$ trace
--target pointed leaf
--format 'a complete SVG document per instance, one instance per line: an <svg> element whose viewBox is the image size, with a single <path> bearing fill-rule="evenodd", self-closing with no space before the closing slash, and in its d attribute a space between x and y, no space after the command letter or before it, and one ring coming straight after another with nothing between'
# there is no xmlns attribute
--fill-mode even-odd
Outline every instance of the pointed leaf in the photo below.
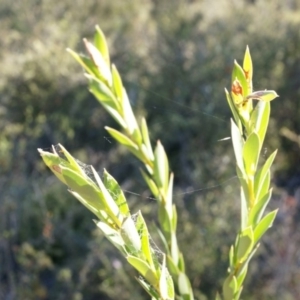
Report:
<svg viewBox="0 0 300 300"><path fill-rule="evenodd" d="M237 277L237 289L239 289L242 285L247 274L248 266L246 265L247 266L243 268L242 272L239 272L239 275Z"/></svg>
<svg viewBox="0 0 300 300"><path fill-rule="evenodd" d="M232 119L231 120L231 132L232 140L235 156L236 157L237 165L241 171L243 173L244 173L243 154L243 150L244 144L243 137L242 137L239 129Z"/></svg>
<svg viewBox="0 0 300 300"><path fill-rule="evenodd" d="M143 177L151 191L154 197L157 198L159 194L159 191L154 181L141 169L140 170L141 172Z"/></svg>
<svg viewBox="0 0 300 300"><path fill-rule="evenodd" d="M124 217L128 217L130 213L128 205L125 197L119 185L115 179L104 169L103 178L103 182L105 187L112 197L116 203L120 211Z"/></svg>
<svg viewBox="0 0 300 300"><path fill-rule="evenodd" d="M105 223L100 221L100 222L95 221L96 224L98 228L99 227L104 234L115 247L125 256L127 255L125 248L125 244L124 241L120 235L120 233Z"/></svg>
<svg viewBox="0 0 300 300"><path fill-rule="evenodd" d="M124 145L130 151L139 159L144 162L144 158L140 152L137 145L130 139L126 136L118 131L112 128L106 126L105 128L113 138L117 140L120 144Z"/></svg>
<svg viewBox="0 0 300 300"><path fill-rule="evenodd" d="M246 228L248 224L248 208L247 201L244 190L241 186L241 228L242 230Z"/></svg>
<svg viewBox="0 0 300 300"><path fill-rule="evenodd" d="M157 184L159 188L163 188L166 193L168 188L169 168L168 161L164 148L160 142L158 140L157 144L154 155L155 155L154 166L154 175L156 179Z"/></svg>
<svg viewBox="0 0 300 300"><path fill-rule="evenodd" d="M180 253L179 252L177 240L176 234L175 232L171 232L171 255L173 260L176 265L178 265Z"/></svg>
<svg viewBox="0 0 300 300"><path fill-rule="evenodd" d="M238 64L236 60L234 62L234 67L232 73L232 82L237 79L240 83L242 87L242 93L243 97L245 97L249 94L247 81L246 78L245 73L241 66Z"/></svg>
<svg viewBox="0 0 300 300"><path fill-rule="evenodd" d="M78 54L69 48L67 48L67 50L73 57L85 70L85 71L91 75L98 77L100 76L99 70L97 68L91 59L81 54Z"/></svg>
<svg viewBox="0 0 300 300"><path fill-rule="evenodd" d="M260 143L258 135L254 132L252 132L248 137L245 143L243 150L243 157L245 168L245 170L248 176L252 176L255 174L257 166L260 150Z"/></svg>
<svg viewBox="0 0 300 300"><path fill-rule="evenodd" d="M173 200L172 202L173 196L173 185L174 175L175 174L171 173L169 178L167 191L166 200L166 208L170 217L173 215ZM173 221L173 230L175 233L176 229L177 221L176 218L174 223Z"/></svg>
<svg viewBox="0 0 300 300"><path fill-rule="evenodd" d="M107 44L106 39L102 31L98 25L96 25L95 28L96 28L96 32L94 36L94 42L95 46L100 52L107 65L109 66L110 64L109 52Z"/></svg>
<svg viewBox="0 0 300 300"><path fill-rule="evenodd" d="M276 216L278 210L277 209L267 214L260 222L256 227L254 231L254 243L256 244L262 236L267 230L267 229L271 227Z"/></svg>
<svg viewBox="0 0 300 300"><path fill-rule="evenodd" d="M271 174L270 176L270 171L269 169L261 185L261 187L259 191L259 192L256 197L257 201L257 202L261 201L261 200L264 196L264 195L268 193L270 185L270 180Z"/></svg>
<svg viewBox="0 0 300 300"><path fill-rule="evenodd" d="M77 193L86 201L97 210L102 210L107 211L107 206L106 208L105 203L103 200L103 196L101 192L92 181L88 178L84 177L80 174L79 174L72 170L64 167L61 167L62 173L65 180L69 188Z"/></svg>
<svg viewBox="0 0 300 300"><path fill-rule="evenodd" d="M243 69L245 74L248 85L248 93L252 93L252 86L253 68L252 61L249 49L249 48L247 45L244 57L243 65Z"/></svg>
<svg viewBox="0 0 300 300"><path fill-rule="evenodd" d="M245 98L250 99L254 99L262 101L269 102L273 100L277 97L279 97L275 91L271 90L265 90L263 91L257 91L250 94Z"/></svg>
<svg viewBox="0 0 300 300"><path fill-rule="evenodd" d="M266 176L271 167L277 153L277 150L275 150L268 158L261 169L259 170L255 176L254 186L255 194L257 195L259 194L263 184Z"/></svg>
<svg viewBox="0 0 300 300"><path fill-rule="evenodd" d="M149 135L147 124L145 118L142 118L141 125L141 130L143 141L147 149L148 156L149 160L153 161L154 159L154 155L151 144L150 140Z"/></svg>
<svg viewBox="0 0 300 300"><path fill-rule="evenodd" d="M92 94L98 99L101 104L104 103L108 105L113 109L120 113L121 109L121 107L116 98L109 87L103 82L90 75L86 75L86 76L89 81L89 89Z"/></svg>
<svg viewBox="0 0 300 300"><path fill-rule="evenodd" d="M71 190L68 190L77 200L93 213L101 220L105 220L105 222L109 222L110 220L105 210L99 210L95 207L91 205L77 193Z"/></svg>
<svg viewBox="0 0 300 300"><path fill-rule="evenodd" d="M139 234L137 230L134 222L131 217L127 217L129 218L126 218L122 225L121 230L121 235L124 240L129 253L137 255L141 250L141 240Z"/></svg>
<svg viewBox="0 0 300 300"><path fill-rule="evenodd" d="M247 181L246 177L245 179L245 174L242 173L238 166L236 166L236 169L237 173L241 186L241 187L243 190L243 194L245 198L247 205L247 209L250 202L250 198L249 187ZM244 200L243 198L242 200Z"/></svg>
<svg viewBox="0 0 300 300"><path fill-rule="evenodd" d="M181 272L185 273L185 264L183 255L180 251L179 256L178 267ZM174 206L175 208L175 205Z"/></svg>
<svg viewBox="0 0 300 300"><path fill-rule="evenodd" d="M90 166L97 184L100 189L103 196L103 201L105 204L106 210L111 219L114 221L116 228L120 228L122 223L124 219L124 217L120 212L119 208L117 204L114 200L111 195L106 188L98 174L93 167L94 166Z"/></svg>
<svg viewBox="0 0 300 300"><path fill-rule="evenodd" d="M188 278L185 273L180 272L179 276L178 277L178 287L180 295L181 295L184 297L183 299L191 300L194 299L193 296L193 294L189 279Z"/></svg>
<svg viewBox="0 0 300 300"><path fill-rule="evenodd" d="M173 211L172 216L172 223L171 221L173 231L176 232L177 228L177 214L176 205L173 204L172 207L173 208L172 211Z"/></svg>
<svg viewBox="0 0 300 300"><path fill-rule="evenodd" d="M161 268L159 283L159 285L160 295L162 299L168 299L168 288L167 279L168 273L166 267L166 258L164 254L163 256L163 262Z"/></svg>
<svg viewBox="0 0 300 300"><path fill-rule="evenodd" d="M83 176L86 176L85 172L82 169L79 165L74 157L60 144L58 144L59 149L60 147L60 152L64 155L67 160L69 164L68 163L68 168L72 169L74 171L79 173Z"/></svg>
<svg viewBox="0 0 300 300"><path fill-rule="evenodd" d="M239 129L241 127L239 126L241 122L240 123L239 115L237 111L233 101L231 97L226 88L225 89L226 98L232 113L236 124L237 124L237 125Z"/></svg>
<svg viewBox="0 0 300 300"><path fill-rule="evenodd" d="M125 124L126 122L128 132L134 139L137 144L140 145L142 144L142 136L135 117L132 110L131 105L128 98L127 93L125 89L123 89L122 115L124 116Z"/></svg>
<svg viewBox="0 0 300 300"><path fill-rule="evenodd" d="M111 72L109 66L103 57L103 56L99 50L91 43L86 39L83 39L86 49L95 65L98 69L101 77L110 88L112 85L112 77Z"/></svg>
<svg viewBox="0 0 300 300"><path fill-rule="evenodd" d="M38 149L38 151L47 167L49 167L55 176L62 182L67 185L66 181L63 176L62 173L60 166L61 165L63 160L56 154L49 152L41 150L43 149Z"/></svg>
<svg viewBox="0 0 300 300"><path fill-rule="evenodd" d="M252 124L252 130L255 130L258 134L260 141L261 146L262 146L265 136L269 121L270 111L270 103L266 102L260 102L254 107L256 108L252 111L250 123Z"/></svg>
<svg viewBox="0 0 300 300"><path fill-rule="evenodd" d="M271 198L272 192L272 188L268 193L264 195L264 197L257 202L253 208L250 213L249 220L249 225L251 224L254 228L260 221L262 217L266 207L269 202Z"/></svg>
<svg viewBox="0 0 300 300"><path fill-rule="evenodd" d="M247 257L252 250L254 244L253 240L254 240L252 228L250 226L245 229L239 234L236 256L236 261L239 263L243 262Z"/></svg>
<svg viewBox="0 0 300 300"><path fill-rule="evenodd" d="M152 253L149 240L149 234L147 226L141 212L139 212L138 215L136 227L141 237L141 250L146 260L152 269L155 269L154 264L152 256Z"/></svg>
<svg viewBox="0 0 300 300"><path fill-rule="evenodd" d="M230 248L229 255L229 263L230 271L234 266L234 249L233 244Z"/></svg>
<svg viewBox="0 0 300 300"><path fill-rule="evenodd" d="M143 280L145 279L141 278L136 278L137 280L140 284L145 290L152 298L152 300L157 299L159 299L160 298L159 293L153 288L154 287Z"/></svg>
<svg viewBox="0 0 300 300"><path fill-rule="evenodd" d="M116 68L114 64L112 66L113 85L113 86L116 97L118 100L118 102L122 103L123 99L123 86L122 81L117 69ZM123 107L123 105L120 106Z"/></svg>
<svg viewBox="0 0 300 300"><path fill-rule="evenodd" d="M147 263L143 260L134 256L130 255L127 256L127 261L147 280L151 285L156 286L158 285L158 279L156 274Z"/></svg>
<svg viewBox="0 0 300 300"><path fill-rule="evenodd" d="M234 275L233 277L229 276L225 281L223 285L223 296L224 300L233 300L234 296L235 293L237 288L237 283L236 278Z"/></svg>

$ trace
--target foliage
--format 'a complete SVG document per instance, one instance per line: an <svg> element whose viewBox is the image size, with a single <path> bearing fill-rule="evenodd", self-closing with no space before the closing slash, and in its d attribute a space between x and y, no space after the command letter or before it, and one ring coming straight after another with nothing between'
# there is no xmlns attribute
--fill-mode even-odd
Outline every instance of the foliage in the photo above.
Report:
<svg viewBox="0 0 300 300"><path fill-rule="evenodd" d="M63 146L59 145L57 151L53 146L53 153L38 149L44 161L60 181L67 185L71 194L96 215L100 220L97 225L111 242L126 258L129 264L136 268L142 277L137 279L153 299L174 299L173 279L177 290L177 299L194 299L190 281L185 273L184 255L179 251L176 234L177 222L177 207L172 204L173 174L169 174L169 162L163 147L159 141L154 151L151 145L146 121L143 117L139 126L134 115L125 89L122 84L122 80L114 64L110 65L110 56L106 40L100 28L97 25L93 44L84 38L85 46L90 58L68 49L77 62L85 69L90 91L121 127L124 133L108 127L106 129L112 137L134 154L145 165L145 170L141 170L142 175L158 204L158 220L160 224L159 232L166 251L160 264L154 250L151 246L147 227L140 211L135 222L130 214L127 202L120 187L113 177L104 170L103 183L94 168L90 166L91 175L75 160ZM249 262L258 247L258 242L274 221L277 209L262 217L271 197L270 180L270 170L276 153L275 151L257 172L258 161L269 122L270 110L270 102L278 96L275 91L269 90L253 92L253 69L251 56L247 46L242 68L235 60L232 76L232 90L230 94L225 90L228 103L234 118L231 125L232 138L237 164L237 172L241 185L241 228L237 236L235 245L231 247L229 257L229 274L224 283L222 298L226 300L239 300L241 293ZM260 102L253 108L254 99ZM218 293L216 299L222 299Z"/></svg>
<svg viewBox="0 0 300 300"><path fill-rule="evenodd" d="M229 247L239 218L237 180L234 175L234 159L229 141L217 141L229 135L229 111L220 88L228 86L233 57L240 57L245 45L250 44L256 67L254 89L274 88L285 100L274 102L267 136L262 152L263 160L277 148L281 148L273 168L276 173L275 181L288 188L289 195L276 187L270 204L272 209L280 206L276 225L265 238L249 270L243 298L258 299L297 299L300 287L296 284L299 273L296 264L298 236L297 175L300 165L297 145L278 134L283 126L299 135L299 83L299 1L236 1L218 1L217 5L208 1L165 1L140 3L136 1L64 1L55 5L48 1L37 2L30 0L12 2L4 0L0 3L1 25L1 38L0 121L0 169L1 211L0 216L1 296L14 298L26 288L31 298L44 298L35 291L41 288L48 299L64 299L85 295L85 299L106 298L142 299L144 294L131 280L127 280L124 274L134 274L105 240L101 239L90 221L91 215L77 204L43 168L34 150L38 147L44 148L62 141L75 157L93 164L97 170L108 168L124 189L140 195L125 194L134 212L142 207L145 220L155 217L155 203L149 196L136 168L137 162L107 137L102 125L116 126L85 89L85 81L80 75L79 68L65 51L65 45L79 49L81 36L90 37L90 28L98 22L107 34L113 62L118 65L136 114L147 114L148 125L151 130L151 141L162 139L175 175L174 200L180 213L178 221L178 242L186 255L185 264L197 298L212 299L216 289L221 286L227 264ZM25 243L32 245L36 253L43 250L52 263L52 267L30 269L20 264ZM71 276L66 280L58 274L69 269ZM37 256L33 255L30 262L39 266ZM107 257L113 258L114 266L109 265ZM192 230L194 223L200 224L196 231Z"/></svg>

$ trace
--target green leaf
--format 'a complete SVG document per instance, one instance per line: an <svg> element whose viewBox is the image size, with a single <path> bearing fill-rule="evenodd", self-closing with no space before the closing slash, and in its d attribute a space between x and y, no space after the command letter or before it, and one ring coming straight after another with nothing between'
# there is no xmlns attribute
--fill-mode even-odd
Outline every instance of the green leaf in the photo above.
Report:
<svg viewBox="0 0 300 300"><path fill-rule="evenodd" d="M66 161L64 162L56 153L52 153L45 151L41 150L43 149L38 149L38 151L47 167L49 167L55 176L62 182L67 185L67 183L62 174L61 168L60 165L68 163Z"/></svg>
<svg viewBox="0 0 300 300"><path fill-rule="evenodd" d="M142 136L135 117L132 110L127 94L127 93L125 89L123 89L123 93L122 112L124 119L125 122L127 126L127 130L130 135L132 135L132 136L137 144L140 145L142 144Z"/></svg>
<svg viewBox="0 0 300 300"><path fill-rule="evenodd" d="M234 300L239 300L240 298L241 293L243 288L238 288L234 297Z"/></svg>
<svg viewBox="0 0 300 300"><path fill-rule="evenodd" d="M173 204L172 207L172 212L173 210L172 217L172 223L171 221L173 231L176 232L177 228L177 214L176 205Z"/></svg>
<svg viewBox="0 0 300 300"><path fill-rule="evenodd" d="M112 76L109 65L108 65L100 51L91 43L86 39L83 39L86 49L95 65L98 69L99 70L100 78L101 79L110 87L112 86Z"/></svg>
<svg viewBox="0 0 300 300"><path fill-rule="evenodd" d="M130 213L128 205L125 197L119 185L115 179L104 169L104 173L103 180L104 185L107 190L116 203L120 211L124 217L126 217L130 215Z"/></svg>
<svg viewBox="0 0 300 300"><path fill-rule="evenodd" d="M143 280L145 279L141 278L136 278L137 280L140 284L151 297L153 297L152 300L155 299L159 300L160 298L159 293L153 288L154 287Z"/></svg>
<svg viewBox="0 0 300 300"><path fill-rule="evenodd" d="M166 207L163 203L159 203L158 212L158 217L160 225L165 235L167 234L167 238L169 243L170 241L170 235L172 231L172 226L170 217L168 214L168 210L167 212Z"/></svg>
<svg viewBox="0 0 300 300"><path fill-rule="evenodd" d="M229 253L229 263L230 271L234 266L234 249L233 245L231 245Z"/></svg>
<svg viewBox="0 0 300 300"><path fill-rule="evenodd" d="M107 65L109 66L110 64L109 52L107 44L106 39L102 31L98 25L96 25L95 28L96 28L96 32L94 36L94 43L96 47L100 52Z"/></svg>
<svg viewBox="0 0 300 300"><path fill-rule="evenodd" d="M258 195L257 193L256 200L257 202L261 201L261 200L269 190L270 184L270 180L271 174L270 176L270 171L269 169L265 177L262 182L261 189L260 188Z"/></svg>
<svg viewBox="0 0 300 300"><path fill-rule="evenodd" d="M68 168L72 169L73 171L78 172L83 176L86 176L85 172L82 169L72 155L60 144L58 144L58 147L61 149L59 150L62 154L67 160L69 164L68 163Z"/></svg>
<svg viewBox="0 0 300 300"><path fill-rule="evenodd" d="M126 248L127 250L128 248L128 252L137 256L138 256L141 250L141 240L139 234L137 230L134 222L131 217L127 217L129 218L126 218L122 225L121 230L121 235L125 242Z"/></svg>
<svg viewBox="0 0 300 300"><path fill-rule="evenodd" d="M125 256L127 255L125 248L125 244L119 232L114 229L110 226L103 222L101 222L95 221L96 224L101 230L109 241Z"/></svg>
<svg viewBox="0 0 300 300"><path fill-rule="evenodd" d="M263 91L257 91L250 94L245 98L248 99L254 99L262 101L269 102L273 100L277 97L279 97L275 91L271 90L265 90Z"/></svg>
<svg viewBox="0 0 300 300"><path fill-rule="evenodd" d="M228 276L225 281L223 285L223 296L224 300L233 300L235 294L237 289L237 284L236 277L234 276Z"/></svg>
<svg viewBox="0 0 300 300"><path fill-rule="evenodd" d="M261 190L268 172L269 171L277 153L277 150L275 150L268 158L261 169L259 170L255 176L254 187L255 195L261 194L260 193Z"/></svg>
<svg viewBox="0 0 300 300"><path fill-rule="evenodd" d="M248 176L252 176L255 174L257 166L260 150L260 143L259 138L256 132L252 132L248 137L245 143L243 150L243 156L245 168L245 170Z"/></svg>
<svg viewBox="0 0 300 300"><path fill-rule="evenodd" d="M173 199L172 201L173 195L173 185L174 175L175 174L171 173L169 178L166 197L166 202L165 204L167 212L168 210L168 214L171 218L173 214ZM175 220L173 220L172 225L173 225L172 227L174 232L176 231L177 221L176 215L175 216ZM176 209L175 212L176 213Z"/></svg>
<svg viewBox="0 0 300 300"><path fill-rule="evenodd" d="M248 224L248 210L247 199L245 193L244 188L246 188L246 191L248 191L248 187L243 186L245 187L241 187L241 221L241 228L242 230L246 228ZM249 195L248 197L248 202L249 200ZM247 185L245 182L244 185Z"/></svg>
<svg viewBox="0 0 300 300"><path fill-rule="evenodd" d="M117 98L118 102L122 103L123 99L123 86L121 78L118 71L113 63L112 68L113 86L115 94ZM122 107L124 106L122 105L121 105Z"/></svg>
<svg viewBox="0 0 300 300"><path fill-rule="evenodd" d="M154 181L141 169L140 170L141 172L143 177L151 191L154 197L157 198L159 194L159 191Z"/></svg>
<svg viewBox="0 0 300 300"><path fill-rule="evenodd" d="M122 117L117 110L116 110L108 104L104 102L101 102L101 104L104 108L114 119L124 130L125 128L126 130L127 126L125 122Z"/></svg>
<svg viewBox="0 0 300 300"><path fill-rule="evenodd" d="M160 295L162 299L168 299L168 285L167 280L168 272L166 268L166 258L164 254L163 256L163 263L162 263L160 275L159 284Z"/></svg>
<svg viewBox="0 0 300 300"><path fill-rule="evenodd" d="M154 286L158 286L158 279L156 274L151 268L148 263L141 259L131 255L127 255L127 260L150 284Z"/></svg>
<svg viewBox="0 0 300 300"><path fill-rule="evenodd" d="M98 174L93 167L92 165L91 168L95 179L100 189L103 196L103 201L105 204L106 210L111 219L112 219L117 227L120 228L122 221L123 223L124 217L120 212L119 208L117 204L108 191L104 185L101 179Z"/></svg>
<svg viewBox="0 0 300 300"><path fill-rule="evenodd" d="M271 227L276 216L278 210L277 209L267 214L260 222L256 227L254 231L254 243L256 244L262 236L267 230L267 229Z"/></svg>
<svg viewBox="0 0 300 300"><path fill-rule="evenodd" d="M141 130L143 141L147 149L148 156L149 160L153 161L154 160L154 156L150 140L149 135L147 124L145 118L142 118L141 125Z"/></svg>
<svg viewBox="0 0 300 300"><path fill-rule="evenodd" d="M247 264L246 267L243 268L242 273L241 271L237 277L237 289L241 288L242 285L246 276L247 272Z"/></svg>
<svg viewBox="0 0 300 300"><path fill-rule="evenodd" d="M255 227L260 221L267 205L269 202L271 198L272 192L272 188L268 193L264 195L264 197L257 202L253 208L250 213L249 220L249 225L252 225L255 229Z"/></svg>
<svg viewBox="0 0 300 300"><path fill-rule="evenodd" d="M84 177L80 174L68 168L62 167L61 166L62 174L69 188L79 194L84 200L88 202L88 204L95 208L97 210L102 210L107 211L107 208L104 203L103 199L103 195L101 192L92 181L88 178Z"/></svg>
<svg viewBox="0 0 300 300"><path fill-rule="evenodd" d="M165 250L168 255L170 254L169 251L168 243L166 239L166 237L160 229L157 226L155 227L158 234L163 244Z"/></svg>
<svg viewBox="0 0 300 300"><path fill-rule="evenodd" d="M252 250L254 244L253 239L254 241L253 232L251 226L250 226L246 228L239 234L237 247L236 252L236 259L237 263L240 263L246 260L248 258L247 257Z"/></svg>
<svg viewBox="0 0 300 300"><path fill-rule="evenodd" d="M245 73L245 75L248 85L248 93L252 93L252 84L253 70L253 66L251 57L249 49L249 48L247 45L244 57L243 65L243 69Z"/></svg>
<svg viewBox="0 0 300 300"><path fill-rule="evenodd" d="M268 126L270 113L270 103L266 102L259 102L255 107L255 108L252 112L250 120L250 122L252 125L253 130L257 132L260 139L260 145L262 146Z"/></svg>
<svg viewBox="0 0 300 300"><path fill-rule="evenodd" d="M156 179L157 184L159 188L163 188L166 193L167 193L168 186L169 170L168 160L165 152L164 148L160 142L158 140L157 145L154 154L155 158L154 163L154 175Z"/></svg>
<svg viewBox="0 0 300 300"><path fill-rule="evenodd" d="M234 67L232 73L232 82L236 79L239 81L242 87L243 91L243 97L245 97L249 94L247 81L245 75L245 73L241 66L238 64L236 60L234 62Z"/></svg>
<svg viewBox="0 0 300 300"><path fill-rule="evenodd" d="M178 265L180 253L179 252L178 244L177 241L176 232L173 232L172 230L171 235L171 247L170 245L171 251L171 255L173 260L176 265Z"/></svg>
<svg viewBox="0 0 300 300"><path fill-rule="evenodd" d="M241 128L241 123L240 121L238 112L237 112L235 104L234 104L232 99L226 88L225 89L226 98L232 113L236 124L238 124L238 128L242 129Z"/></svg>
<svg viewBox="0 0 300 300"><path fill-rule="evenodd" d="M240 276L245 270L245 268L248 268L248 265L252 257L253 257L259 246L259 244L256 244L251 252L248 256L246 260L242 263L237 273L237 276Z"/></svg>
<svg viewBox="0 0 300 300"><path fill-rule="evenodd" d="M237 165L236 168L237 173L241 186L241 187L243 190L243 194L248 205L250 203L250 199L249 190L248 184L244 174L242 172ZM240 199L243 200L244 202L244 199Z"/></svg>
<svg viewBox="0 0 300 300"><path fill-rule="evenodd" d="M136 227L141 237L141 250L146 260L150 266L150 267L154 269L155 268L154 265L149 239L149 234L147 226L141 212L139 212L136 224Z"/></svg>
<svg viewBox="0 0 300 300"><path fill-rule="evenodd" d="M167 257L167 262L168 268L170 272L173 276L178 276L180 273L181 272L177 265L175 263L170 255L165 256Z"/></svg>
<svg viewBox="0 0 300 300"><path fill-rule="evenodd" d="M69 48L67 48L67 50L73 57L85 70L85 71L91 75L98 77L100 77L100 75L99 71L91 59L82 54L78 54Z"/></svg>
<svg viewBox="0 0 300 300"><path fill-rule="evenodd" d="M97 209L79 195L78 193L71 190L68 190L77 200L93 213L101 220L105 220L105 222L110 223L108 222L112 223L111 219L109 218L107 212L106 214L105 210L99 210Z"/></svg>
<svg viewBox="0 0 300 300"><path fill-rule="evenodd" d="M101 104L104 103L108 105L113 109L117 111L120 115L121 107L118 101L115 96L112 92L110 88L103 82L90 75L86 75L86 76L89 81L89 89L92 94L98 99Z"/></svg>
<svg viewBox="0 0 300 300"><path fill-rule="evenodd" d="M243 173L244 173L243 154L243 150L244 144L243 137L242 137L239 129L232 119L231 120L231 132L232 140L235 156L236 157L237 165L241 171Z"/></svg>
<svg viewBox="0 0 300 300"><path fill-rule="evenodd" d="M139 159L144 162L144 158L140 152L137 145L130 139L126 136L118 131L112 128L106 126L105 128L113 138L123 145L130 151Z"/></svg>
<svg viewBox="0 0 300 300"><path fill-rule="evenodd" d="M181 272L185 273L185 264L183 255L180 251L179 253L179 256L178 267ZM175 205L174 206L175 208Z"/></svg>
<svg viewBox="0 0 300 300"><path fill-rule="evenodd" d="M178 287L180 295L182 296L184 300L193 300L193 294L189 279L188 278L185 273L181 272L180 273L178 277Z"/></svg>

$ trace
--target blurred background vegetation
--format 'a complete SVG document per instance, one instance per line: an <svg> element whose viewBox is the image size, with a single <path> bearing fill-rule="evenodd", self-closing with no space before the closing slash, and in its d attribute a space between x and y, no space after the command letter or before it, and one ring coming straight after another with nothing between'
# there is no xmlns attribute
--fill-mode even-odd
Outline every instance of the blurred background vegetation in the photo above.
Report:
<svg viewBox="0 0 300 300"><path fill-rule="evenodd" d="M77 202L43 165L36 148L48 148L53 144L61 143L83 162L93 164L99 172L105 167L121 183L134 213L141 208L150 227L155 226L156 205L140 176L136 159L115 143L102 128L106 125L117 126L114 122L90 95L81 69L65 50L66 46L83 52L82 37L92 38L94 25L99 24L108 39L113 62L118 66L137 116L146 115L154 144L158 138L162 141L169 155L176 180L175 201L180 209L178 239L186 258L188 271L197 299L212 299L226 274L228 251L234 239L239 221L239 192L231 141L219 141L230 135L229 124L230 112L222 89L229 86L233 59L242 60L246 45L249 44L254 64L254 89L274 89L281 97L272 103L272 117L264 151L264 159L278 147L279 153L275 162L273 178L275 189L271 207L281 207L275 225L266 236L251 266L244 290L243 299L300 299L300 236L299 232L300 196L300 38L300 0L281 1L277 0L221 0L215 1L169 0L89 0L38 1L34 0L0 0L0 70L0 300L55 299L85 300L102 299L149 299L133 279L136 274L94 226L92 214Z"/></svg>

